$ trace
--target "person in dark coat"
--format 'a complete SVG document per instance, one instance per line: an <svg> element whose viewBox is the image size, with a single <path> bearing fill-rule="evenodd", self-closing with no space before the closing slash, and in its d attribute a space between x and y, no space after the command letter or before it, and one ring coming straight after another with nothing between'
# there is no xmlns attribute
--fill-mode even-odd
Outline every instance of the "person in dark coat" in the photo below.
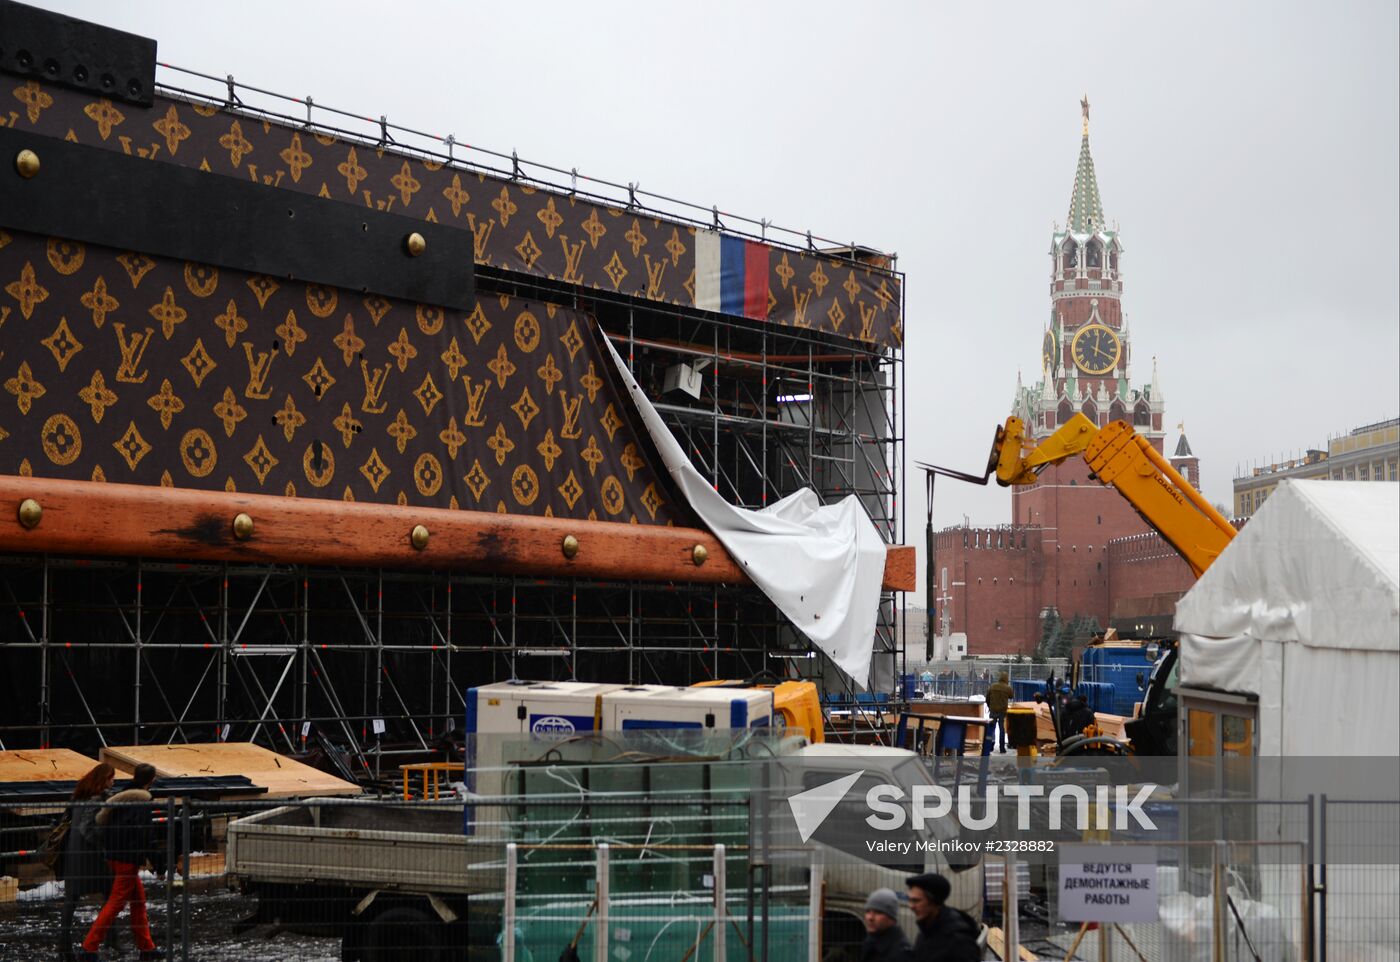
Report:
<svg viewBox="0 0 1400 962"><path fill-rule="evenodd" d="M1096 723L1095 713L1088 708L1083 698L1079 696L1074 696L1067 705L1062 723L1062 738L1067 739L1079 736L1085 728Z"/></svg>
<svg viewBox="0 0 1400 962"><path fill-rule="evenodd" d="M101 834L95 820L103 800L113 785L116 770L110 763L102 762L85 774L76 785L65 816L70 824L58 866L59 876L64 882L59 948L60 957L65 960L73 959L72 926L77 903L87 895L100 895L105 899L110 889L112 877L104 859ZM109 948L115 948L115 928L108 935Z"/></svg>
<svg viewBox="0 0 1400 962"><path fill-rule="evenodd" d="M138 873L142 865L157 858L152 808L150 804L152 796L148 789L155 776L155 769L148 764L139 764L133 772L131 787L111 797L95 818L102 829L105 855L113 876L112 888L106 902L84 939L80 959L84 962L98 962L97 950L123 908L130 904L130 923L141 961L158 960L164 957L157 949L152 938L146 908L144 888Z"/></svg>
<svg viewBox="0 0 1400 962"><path fill-rule="evenodd" d="M883 887L871 893L866 902L863 920L867 935L861 947L860 962L909 962L911 949L908 939L898 925L898 898L895 892Z"/></svg>
<svg viewBox="0 0 1400 962"><path fill-rule="evenodd" d="M1007 747L1005 717L1014 693L1009 683L1008 673L1004 672L999 675L998 681L990 686L986 692L986 703L992 724L988 729L987 737L994 740L999 733L999 751L1005 754Z"/></svg>
<svg viewBox="0 0 1400 962"><path fill-rule="evenodd" d="M937 873L927 873L908 878L909 902L919 927L919 934L912 949L911 962L980 962L981 951L977 943L980 927L969 915L945 904L952 888L947 879Z"/></svg>

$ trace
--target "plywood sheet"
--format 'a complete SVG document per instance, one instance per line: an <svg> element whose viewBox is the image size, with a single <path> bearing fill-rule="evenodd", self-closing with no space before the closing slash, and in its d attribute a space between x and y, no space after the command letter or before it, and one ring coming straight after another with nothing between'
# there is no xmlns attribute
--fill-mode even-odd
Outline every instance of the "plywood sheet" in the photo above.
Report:
<svg viewBox="0 0 1400 962"><path fill-rule="evenodd" d="M185 858L189 862L188 871L190 877L222 876L226 872L225 853L221 852L213 853L193 853Z"/></svg>
<svg viewBox="0 0 1400 962"><path fill-rule="evenodd" d="M0 751L0 782L57 781L77 781L98 764L97 760L82 755L72 750L61 749L31 749Z"/></svg>
<svg viewBox="0 0 1400 962"><path fill-rule="evenodd" d="M1095 716L1097 726L1102 734L1120 740L1126 740L1124 725L1129 719L1121 715L1098 712Z"/></svg>
<svg viewBox="0 0 1400 962"><path fill-rule="evenodd" d="M243 775L269 790L260 798L275 798L358 795L362 792L358 786L252 743L202 743L111 747L103 749L102 758L127 773L140 763L151 763L161 776Z"/></svg>
<svg viewBox="0 0 1400 962"><path fill-rule="evenodd" d="M968 717L982 717L983 702L974 703L964 700L942 700L933 698L926 700L911 702L909 707L913 713L924 715L952 715Z"/></svg>
<svg viewBox="0 0 1400 962"><path fill-rule="evenodd" d="M998 927L989 927L987 943L997 959L1005 959L1005 938L1003 930ZM1036 962L1037 956L1024 945L1018 945L1018 958L1024 962Z"/></svg>

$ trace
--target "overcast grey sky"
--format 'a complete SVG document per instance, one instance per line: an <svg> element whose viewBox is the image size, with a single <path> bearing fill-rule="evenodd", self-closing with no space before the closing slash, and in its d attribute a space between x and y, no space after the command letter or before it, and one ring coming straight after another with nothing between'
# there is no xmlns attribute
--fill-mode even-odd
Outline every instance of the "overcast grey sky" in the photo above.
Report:
<svg viewBox="0 0 1400 962"><path fill-rule="evenodd" d="M394 121L652 190L895 252L906 273L910 541L922 543L923 498L913 459L980 469L995 425L1008 414L1018 370L1034 382L1047 310L1051 221L1065 220L1079 145L1079 98L1087 92L1092 105L1091 139L1106 216L1121 227L1135 382L1147 381L1157 356L1170 426L1184 420L1210 500L1228 503L1234 469L1325 443L1329 435L1400 413L1400 7L1392 0L1129 3L609 3L247 2L235 4L30 1L157 38L160 59ZM941 482L934 521L1008 522L1008 494Z"/></svg>

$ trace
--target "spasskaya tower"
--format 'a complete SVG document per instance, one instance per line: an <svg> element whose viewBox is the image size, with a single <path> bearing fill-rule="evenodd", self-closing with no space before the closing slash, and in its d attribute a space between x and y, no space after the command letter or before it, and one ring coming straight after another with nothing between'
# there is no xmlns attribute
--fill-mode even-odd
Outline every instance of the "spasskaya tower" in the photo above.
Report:
<svg viewBox="0 0 1400 962"><path fill-rule="evenodd" d="M1065 622L1091 616L1103 629L1130 612L1132 617L1182 590L1180 574L1189 580L1189 570L1166 548L1169 579L1110 565L1109 541L1117 541L1116 551L1151 531L1121 495L1091 478L1086 463L1076 457L1044 471L1035 485L1012 490L1012 524L989 529L953 528L938 534L932 568L940 609L932 620L934 634L948 639L953 652L957 633L966 636L966 654L1031 653L1040 639L1045 618L1053 614ZM1118 228L1106 220L1089 139L1089 103L1083 99L1081 141L1066 223L1053 226L1050 247L1050 315L1041 331L1040 378L1029 386L1018 376L1011 412L1026 424L1029 438L1041 440L1080 412L1099 427L1116 420L1127 421L1161 453L1164 446L1164 397L1154 357L1148 380L1133 384L1133 344L1123 298L1125 249ZM1171 462L1194 483L1198 483L1198 465L1183 437ZM1111 585L1111 571L1117 571L1119 584Z"/></svg>

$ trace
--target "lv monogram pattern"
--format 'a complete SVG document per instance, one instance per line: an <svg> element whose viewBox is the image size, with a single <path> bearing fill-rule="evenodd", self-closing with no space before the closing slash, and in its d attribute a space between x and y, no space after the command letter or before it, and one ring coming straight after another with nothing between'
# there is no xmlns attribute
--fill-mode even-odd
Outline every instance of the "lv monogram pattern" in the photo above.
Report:
<svg viewBox="0 0 1400 962"><path fill-rule="evenodd" d="M547 303L491 295L467 313L358 293L4 230L0 211L0 473L663 524L678 517L626 421L586 314Z"/></svg>
<svg viewBox="0 0 1400 962"><path fill-rule="evenodd" d="M388 147L377 147L206 106L159 97L151 109L116 104L75 91L4 78L0 123L52 136L274 186L459 227L472 233L477 264L676 305L695 306L695 228L638 211L631 211L421 159ZM882 348L902 346L900 279L895 275L834 258L767 247L767 323L814 329Z"/></svg>

